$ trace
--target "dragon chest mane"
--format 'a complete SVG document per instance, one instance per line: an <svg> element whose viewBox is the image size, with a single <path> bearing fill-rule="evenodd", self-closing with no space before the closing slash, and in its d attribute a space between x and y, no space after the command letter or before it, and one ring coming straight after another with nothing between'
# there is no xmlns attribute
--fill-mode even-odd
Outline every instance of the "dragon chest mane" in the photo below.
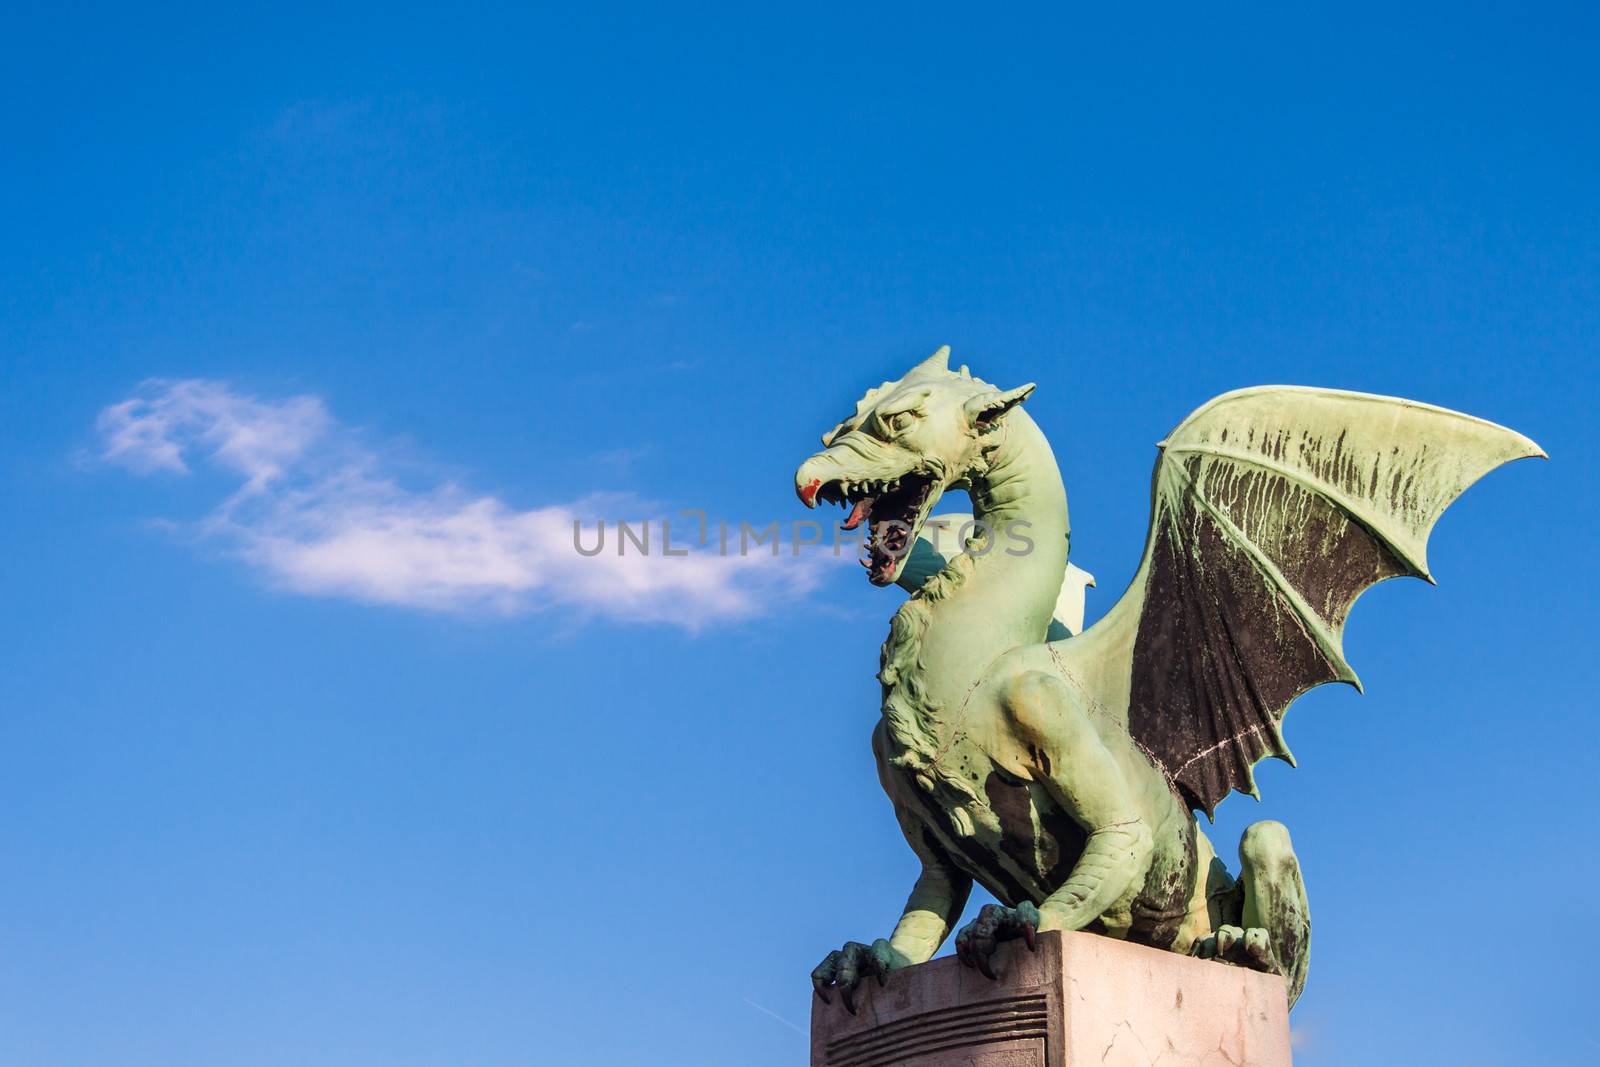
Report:
<svg viewBox="0 0 1600 1067"><path fill-rule="evenodd" d="M959 726L942 713L946 710L928 693L922 653L924 638L933 621L933 605L954 595L970 577L974 563L972 555L960 553L905 602L894 615L880 655L881 710L890 745L886 757L890 766L909 777L920 791L928 795L949 794L956 807L978 797L970 782L946 765L946 758L959 739Z"/></svg>

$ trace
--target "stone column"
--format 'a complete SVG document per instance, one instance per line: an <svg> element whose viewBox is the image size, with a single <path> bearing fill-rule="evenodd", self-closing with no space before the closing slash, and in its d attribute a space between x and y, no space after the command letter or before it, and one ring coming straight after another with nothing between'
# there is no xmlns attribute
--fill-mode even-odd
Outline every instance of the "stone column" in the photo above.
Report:
<svg viewBox="0 0 1600 1067"><path fill-rule="evenodd" d="M1019 940L1002 945L993 958L999 980L992 981L948 956L892 974L883 989L869 978L857 993L858 1015L849 1015L836 994L831 1005L812 1002L811 1067L1155 1067L1291 1067L1285 985L1282 978L1211 961L1197 960L1088 933L1041 934L1033 953Z"/></svg>

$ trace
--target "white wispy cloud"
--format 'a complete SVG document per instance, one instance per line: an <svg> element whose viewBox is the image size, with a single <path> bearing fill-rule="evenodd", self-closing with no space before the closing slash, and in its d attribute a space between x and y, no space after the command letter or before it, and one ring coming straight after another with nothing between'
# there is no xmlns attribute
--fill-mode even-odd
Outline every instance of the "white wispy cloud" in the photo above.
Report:
<svg viewBox="0 0 1600 1067"><path fill-rule="evenodd" d="M646 517L639 500L615 494L521 510L493 495L471 493L449 481L420 487L404 483L405 466L386 448L336 420L319 398L310 395L271 400L247 396L216 380L146 381L134 396L105 408L98 417L98 460L144 475L213 470L239 483L211 511L187 526L197 541L243 559L277 586L295 592L441 611L514 614L548 609L572 616L674 624L688 628L761 615L815 587L829 553L795 559L786 547L776 559L762 551L743 556L693 550L687 557L662 557L659 522L651 523L652 555L616 554L614 522ZM585 548L594 546L597 520L608 519L606 551L586 558L574 548L574 522L582 523ZM697 531L691 518L673 530L673 546L683 547Z"/></svg>

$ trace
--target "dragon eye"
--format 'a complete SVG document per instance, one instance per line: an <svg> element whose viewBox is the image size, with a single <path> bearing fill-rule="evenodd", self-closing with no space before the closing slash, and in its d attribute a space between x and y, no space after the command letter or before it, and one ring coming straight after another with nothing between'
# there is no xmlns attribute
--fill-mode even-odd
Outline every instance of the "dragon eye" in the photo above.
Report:
<svg viewBox="0 0 1600 1067"><path fill-rule="evenodd" d="M897 434L907 430L916 422L916 414L911 411L901 411L889 417L885 422L890 431Z"/></svg>

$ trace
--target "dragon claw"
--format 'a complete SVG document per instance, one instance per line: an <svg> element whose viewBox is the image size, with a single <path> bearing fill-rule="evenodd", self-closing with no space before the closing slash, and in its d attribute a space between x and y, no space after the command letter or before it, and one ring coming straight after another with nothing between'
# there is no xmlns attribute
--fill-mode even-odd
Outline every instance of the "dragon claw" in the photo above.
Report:
<svg viewBox="0 0 1600 1067"><path fill-rule="evenodd" d="M847 942L841 949L830 952L811 974L815 995L826 1004L832 1004L830 991L837 991L846 1010L854 1016L857 1012L855 995L863 979L868 976L875 977L880 987L887 983L888 974L892 967L892 952L887 941L881 939L869 946L858 942Z"/></svg>
<svg viewBox="0 0 1600 1067"><path fill-rule="evenodd" d="M1270 937L1265 929L1259 928L1247 929L1243 943L1246 953L1259 964L1271 966L1272 958Z"/></svg>
<svg viewBox="0 0 1600 1067"><path fill-rule="evenodd" d="M1211 935L1195 940L1188 954L1201 959L1212 959L1272 973L1283 973L1274 956L1269 932L1261 927L1244 928L1230 925L1221 925Z"/></svg>
<svg viewBox="0 0 1600 1067"><path fill-rule="evenodd" d="M966 966L974 968L991 980L998 979L990 958L1001 942L1022 938L1030 950L1036 949L1036 933L1041 919L1037 907L1026 901L1012 909L996 904L985 905L974 920L966 925L956 936L956 952L958 959Z"/></svg>

